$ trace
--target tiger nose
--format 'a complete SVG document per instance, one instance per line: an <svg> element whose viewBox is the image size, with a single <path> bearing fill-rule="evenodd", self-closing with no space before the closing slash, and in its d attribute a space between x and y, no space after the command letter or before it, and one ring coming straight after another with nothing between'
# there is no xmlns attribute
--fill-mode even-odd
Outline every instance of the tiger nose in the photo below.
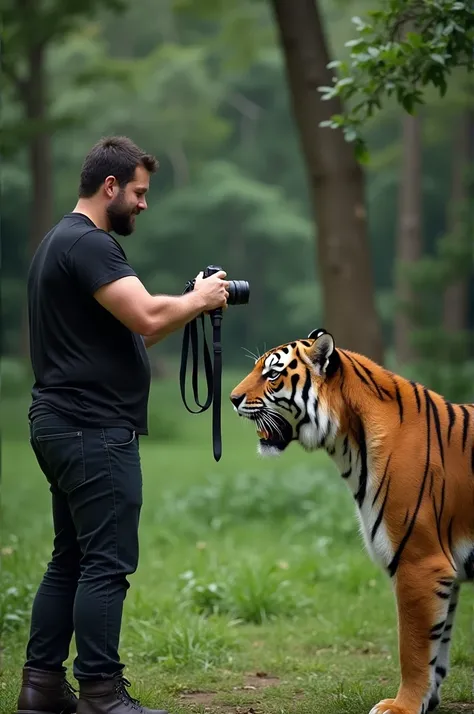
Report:
<svg viewBox="0 0 474 714"><path fill-rule="evenodd" d="M230 396L230 399L235 407L238 408L245 398L245 395L240 395L232 393Z"/></svg>

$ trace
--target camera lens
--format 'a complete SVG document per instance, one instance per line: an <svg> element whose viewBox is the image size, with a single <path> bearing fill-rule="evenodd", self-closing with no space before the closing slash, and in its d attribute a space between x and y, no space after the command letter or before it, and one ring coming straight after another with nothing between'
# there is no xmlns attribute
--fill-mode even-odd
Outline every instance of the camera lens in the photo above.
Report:
<svg viewBox="0 0 474 714"><path fill-rule="evenodd" d="M231 305L246 304L249 302L250 288L248 281L238 280L229 280L229 297L227 302Z"/></svg>

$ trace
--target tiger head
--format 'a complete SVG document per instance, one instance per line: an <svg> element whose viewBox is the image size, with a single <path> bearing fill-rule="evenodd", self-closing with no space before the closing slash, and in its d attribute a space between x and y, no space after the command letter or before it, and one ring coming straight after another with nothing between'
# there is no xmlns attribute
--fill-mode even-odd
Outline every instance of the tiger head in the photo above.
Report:
<svg viewBox="0 0 474 714"><path fill-rule="evenodd" d="M338 370L340 359L332 336L323 329L318 329L311 332L307 339L296 340L282 345L267 352L257 360L252 370L229 394L235 410L241 416L253 420L256 424L259 441L258 451L262 455L280 455L292 441L297 441L308 451L325 446L335 438L338 425L337 417L331 405L330 394L330 382Z"/></svg>

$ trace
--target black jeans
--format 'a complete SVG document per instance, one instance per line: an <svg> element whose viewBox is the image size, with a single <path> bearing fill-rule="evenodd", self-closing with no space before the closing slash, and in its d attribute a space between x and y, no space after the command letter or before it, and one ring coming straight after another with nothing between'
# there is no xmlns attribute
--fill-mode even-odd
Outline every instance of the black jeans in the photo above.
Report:
<svg viewBox="0 0 474 714"><path fill-rule="evenodd" d="M55 538L52 556L34 600L26 665L40 669L61 671L69 654L69 648L74 632L77 652L74 662L74 674L78 680L106 678L123 670L118 653L123 604L129 585L127 576L136 570L138 563L138 530L142 499L142 476L137 435L126 428L84 428L55 415L41 415L30 424L30 441L38 462L50 485Z"/></svg>

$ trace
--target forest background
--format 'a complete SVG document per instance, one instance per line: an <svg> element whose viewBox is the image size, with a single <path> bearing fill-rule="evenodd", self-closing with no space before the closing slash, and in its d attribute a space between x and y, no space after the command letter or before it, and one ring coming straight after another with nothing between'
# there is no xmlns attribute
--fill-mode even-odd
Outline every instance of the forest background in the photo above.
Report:
<svg viewBox="0 0 474 714"><path fill-rule="evenodd" d="M104 134L126 134L160 159L160 171L152 180L148 210L140 219L136 233L122 242L130 260L151 293L181 293L186 281L210 263L223 265L230 278L250 281L252 306L230 308L224 320L225 365L242 364L242 347L255 351L300 336L321 325L333 332L338 345L361 351L458 399L472 396L472 329L474 325L472 238L472 171L474 124L472 83L462 67L450 72L444 96L429 82L413 117L405 110L410 104L388 96L360 129L370 157L361 165L352 160L353 143L341 142L341 132L321 125L340 108L323 97L320 87L333 81L327 62L347 61L360 40L355 39L374 2L299 3L302 11L285 17L284 3L242 2L143 0L126 7L118 0L83 3L20 3L7 10L2 82L2 278L3 370L5 388L15 389L28 365L25 329L25 278L33 250L52 224L75 204L81 162L91 145ZM179 355L182 335L176 334L155 348L153 356L157 376ZM291 32L306 48L306 66L298 67L284 50Z"/></svg>

